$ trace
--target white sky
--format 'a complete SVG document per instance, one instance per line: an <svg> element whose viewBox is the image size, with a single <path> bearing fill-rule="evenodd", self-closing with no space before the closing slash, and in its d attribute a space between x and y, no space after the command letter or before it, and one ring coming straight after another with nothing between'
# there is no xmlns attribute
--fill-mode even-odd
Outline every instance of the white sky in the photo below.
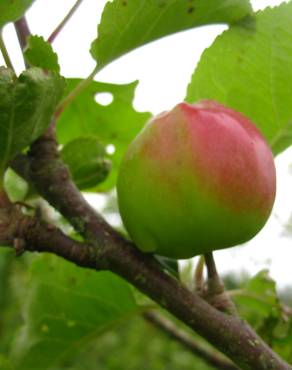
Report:
<svg viewBox="0 0 292 370"><path fill-rule="evenodd" d="M156 113L169 109L184 98L187 85L203 50L210 45L216 36L222 32L225 26L208 26L177 34L152 43L128 54L105 68L96 78L101 81L116 83L126 83L136 80L140 81L134 102L136 109ZM290 266L292 259L292 240L282 235L283 225L287 222L292 211L292 177L289 173L289 165L292 161L292 150L288 150L276 159L278 183L278 192L273 214L262 232L250 242L244 246L216 252L215 255L219 271L239 271L243 269L249 271L253 274L265 267L269 267L273 278L281 285L292 284L292 270ZM96 26L106 0L84 0L79 9L54 43L53 47L58 54L61 67L61 73L67 77L86 77L94 67L94 63L88 51L92 40L96 37ZM75 2L75 0L37 0L28 13L27 17L32 33L48 37L52 31ZM20 51L12 24L4 28L4 37L17 72L21 72L23 66ZM276 5L284 1L253 0L252 4L256 10L261 9L269 5ZM4 63L0 55L0 65Z"/></svg>

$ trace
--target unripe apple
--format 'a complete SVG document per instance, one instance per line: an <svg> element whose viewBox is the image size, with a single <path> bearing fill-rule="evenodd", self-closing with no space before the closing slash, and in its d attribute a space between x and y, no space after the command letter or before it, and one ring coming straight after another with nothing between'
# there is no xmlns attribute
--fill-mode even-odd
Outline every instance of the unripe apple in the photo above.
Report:
<svg viewBox="0 0 292 370"><path fill-rule="evenodd" d="M259 232L269 217L275 199L276 179L274 161L270 148L261 134L251 121L239 113L213 101L206 100L195 104L180 103L172 110L154 117L130 145L121 165L117 186L119 207L122 219L129 234L138 247L143 251L174 258L187 258L215 250L234 246L247 241Z"/></svg>

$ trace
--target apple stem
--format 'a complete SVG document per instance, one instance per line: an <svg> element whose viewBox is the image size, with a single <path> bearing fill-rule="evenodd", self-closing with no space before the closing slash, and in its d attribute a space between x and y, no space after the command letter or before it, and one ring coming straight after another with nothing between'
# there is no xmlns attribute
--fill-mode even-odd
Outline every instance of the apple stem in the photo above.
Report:
<svg viewBox="0 0 292 370"><path fill-rule="evenodd" d="M8 52L3 38L2 29L0 29L0 50L2 54L2 55L7 67L8 68L12 69L12 70L15 74L15 71L11 60Z"/></svg>
<svg viewBox="0 0 292 370"><path fill-rule="evenodd" d="M199 257L199 259L195 269L194 276L194 290L198 293L200 294L203 291L204 287L204 279L203 274L205 262L205 259L203 255Z"/></svg>
<svg viewBox="0 0 292 370"><path fill-rule="evenodd" d="M205 298L207 301L219 310L232 315L237 315L236 308L233 302L230 298L228 294L226 294L224 285L223 281L219 275L216 266L213 254L214 253L210 252L204 255L205 262L207 269L208 276L207 285L207 290Z"/></svg>
<svg viewBox="0 0 292 370"><path fill-rule="evenodd" d="M218 273L217 270L213 254L214 253L210 252L204 255L206 267L207 267L208 279L208 289L210 293L215 294L219 294L223 292L224 290L224 286L223 282Z"/></svg>

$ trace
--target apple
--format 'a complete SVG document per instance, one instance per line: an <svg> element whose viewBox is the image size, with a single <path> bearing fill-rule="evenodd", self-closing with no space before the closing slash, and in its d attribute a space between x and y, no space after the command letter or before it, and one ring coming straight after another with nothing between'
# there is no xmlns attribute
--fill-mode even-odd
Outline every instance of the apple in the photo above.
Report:
<svg viewBox="0 0 292 370"><path fill-rule="evenodd" d="M164 112L151 119L130 145L121 164L117 185L118 203L123 222L131 238L141 250L172 258L182 259L220 249L231 247L248 241L260 231L268 219L274 203L276 188L276 174L272 152L263 136L250 120L241 114L214 101L204 100L196 104L180 103L168 112Z"/></svg>

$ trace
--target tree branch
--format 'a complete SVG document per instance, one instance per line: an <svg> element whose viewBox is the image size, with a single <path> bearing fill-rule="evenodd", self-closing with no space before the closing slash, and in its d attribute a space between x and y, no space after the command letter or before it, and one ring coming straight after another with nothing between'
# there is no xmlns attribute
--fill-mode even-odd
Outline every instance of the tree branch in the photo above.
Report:
<svg viewBox="0 0 292 370"><path fill-rule="evenodd" d="M292 368L286 363L265 344L249 325L235 316L231 316L217 310L202 298L186 289L181 283L168 274L164 273L157 261L149 255L142 253L129 241L125 239L106 223L104 219L92 209L82 196L71 180L69 171L59 158L55 139L51 132L37 140L31 147L27 160L30 169L29 174L24 174L27 180L32 182L40 194L45 198L68 219L78 232L90 243L96 248L94 259L88 267L92 267L98 256L103 260L102 265L127 280L207 340L231 359L239 366L247 370L264 370L268 369L291 370ZM18 165L17 159L11 165L22 176L22 167Z"/></svg>
<svg viewBox="0 0 292 370"><path fill-rule="evenodd" d="M10 246L15 248L18 255L25 251L51 252L68 260L80 266L91 267L97 269L102 269L102 259L97 259L95 255L96 250L89 244L79 242L70 238L53 225L42 221L36 217L29 216L22 214L20 206L11 203L5 194L1 193L0 196L0 245Z"/></svg>
<svg viewBox="0 0 292 370"><path fill-rule="evenodd" d="M239 368L226 359L221 355L213 351L208 350L195 341L188 333L178 328L169 320L164 317L153 312L144 312L143 316L146 320L161 330L171 338L179 342L183 346L195 355L204 360L208 364L214 367L219 370L238 370Z"/></svg>

